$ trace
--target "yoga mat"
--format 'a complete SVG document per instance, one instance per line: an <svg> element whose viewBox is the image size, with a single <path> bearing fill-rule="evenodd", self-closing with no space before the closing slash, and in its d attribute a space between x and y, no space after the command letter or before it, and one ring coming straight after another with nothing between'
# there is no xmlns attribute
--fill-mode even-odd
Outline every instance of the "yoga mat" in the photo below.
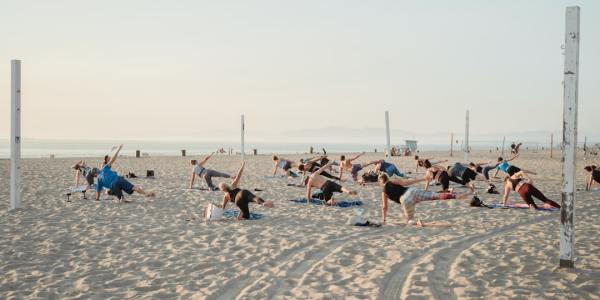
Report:
<svg viewBox="0 0 600 300"><path fill-rule="evenodd" d="M523 203L514 203L510 204L507 204L508 209L509 208L522 209L528 209L529 207L527 204ZM560 210L559 208L549 207L538 207L538 209L536 210L543 211L556 211ZM495 204L489 205L494 208L502 208L502 205L498 203Z"/></svg>
<svg viewBox="0 0 600 300"><path fill-rule="evenodd" d="M237 218L240 212L239 210L232 209L228 209L223 212L223 218ZM263 218L264 215L263 214L250 212L250 216L249 220L258 220L262 218Z"/></svg>
<svg viewBox="0 0 600 300"><path fill-rule="evenodd" d="M345 208L351 207L354 206L359 206L363 204L364 203L360 200L336 200L336 207ZM320 205L325 205L325 200L317 199L311 199L309 204ZM306 199L302 198L300 199L293 199L288 201L298 204L305 204L307 203Z"/></svg>

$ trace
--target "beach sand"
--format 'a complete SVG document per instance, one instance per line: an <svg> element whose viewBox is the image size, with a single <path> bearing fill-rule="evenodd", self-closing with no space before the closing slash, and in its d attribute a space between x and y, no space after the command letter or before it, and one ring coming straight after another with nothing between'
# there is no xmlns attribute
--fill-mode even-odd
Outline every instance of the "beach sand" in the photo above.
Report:
<svg viewBox="0 0 600 300"><path fill-rule="evenodd" d="M285 178L264 179L272 169L271 156L247 156L247 167L240 186L249 189L264 189L256 194L276 204L272 209L250 204L251 211L265 214L261 220L204 222L201 211L209 203L221 203L222 193L188 190L190 170L189 157L119 158L114 168L122 174L128 171L144 176L147 169L155 169L156 179L132 179L133 183L158 194L154 200L132 195L133 203L118 204L105 195L99 203L74 194L69 203L60 192L73 184L74 172L68 167L79 159L25 159L22 163L23 196L21 209L9 212L8 159L0 161L0 299L47 298L141 299L145 298L182 299L388 299L411 298L417 299L488 298L600 299L600 192L578 192L575 213L576 269L558 269L560 212L533 212L526 209L502 209L470 208L468 201L436 201L417 205L417 216L427 221L445 222L449 228L419 228L404 225L401 206L391 201L388 224L379 228L350 226L345 223L355 210L290 203L289 199L304 197L304 189L285 185L299 181ZM548 153L524 152L513 164L539 172L534 182L548 197L560 203L561 164L559 158L550 159ZM363 187L349 181L347 176L343 184L358 191L366 215L375 222L380 222L381 188L373 184ZM239 156L214 156L206 166L234 174L239 166ZM395 157L391 160L404 171L414 171L413 157ZM497 204L501 197L484 193L485 183L478 184L482 201ZM447 153L421 153L425 156L461 161L462 152L450 158ZM498 153L478 152L472 154L472 160L492 160ZM582 160L577 167L578 189L583 189L585 175ZM381 158L382 154L368 154L362 161ZM87 159L88 164L97 165L101 159ZM512 202L522 202L513 192ZM297 160L300 155L281 155ZM501 191L501 179L496 179L496 185Z"/></svg>

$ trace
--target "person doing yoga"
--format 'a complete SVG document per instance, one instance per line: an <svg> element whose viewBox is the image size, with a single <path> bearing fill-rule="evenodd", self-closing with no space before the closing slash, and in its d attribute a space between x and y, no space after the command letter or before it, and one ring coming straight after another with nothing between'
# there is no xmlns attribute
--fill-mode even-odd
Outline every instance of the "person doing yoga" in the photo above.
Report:
<svg viewBox="0 0 600 300"><path fill-rule="evenodd" d="M395 175L399 177L405 177L405 176L394 164L387 162L384 160L377 160L375 164L375 170L382 172L388 175L388 177L393 177L391 176Z"/></svg>
<svg viewBox="0 0 600 300"><path fill-rule="evenodd" d="M99 201L101 191L104 188L108 189L121 203L121 201L130 202L124 199L123 191L130 195L135 191L147 197L153 197L156 195L152 192L146 192L139 187L134 185L118 174L111 169L118 156L121 149L122 149L123 145L119 145L117 149L109 161L105 164L97 175L96 196L96 201Z"/></svg>
<svg viewBox="0 0 600 300"><path fill-rule="evenodd" d="M428 160L425 160L423 165L426 169L425 177L430 179L425 181L425 186L424 191L428 191L432 180L436 180L440 184L442 185L442 192L449 192L449 187L450 177L451 177L446 168L442 167L443 166L435 165L431 164Z"/></svg>
<svg viewBox="0 0 600 300"><path fill-rule="evenodd" d="M388 206L388 200L391 200L403 206L404 212L407 222L407 224L412 225L424 226L423 222L420 220L415 221L415 214L416 204L425 201L457 199L467 199L471 193L455 194L457 193L438 193L422 190L409 186L422 181L427 181L432 178L426 176L420 179L389 179L386 174L380 174L378 180L379 185L383 188L381 195L382 199L382 223L385 224L387 220Z"/></svg>
<svg viewBox="0 0 600 300"><path fill-rule="evenodd" d="M272 159L274 163L273 171L271 176L275 176L278 168L282 169L285 173L285 176L293 177L297 177L298 175L296 174L291 170L296 164L290 160L278 157L277 155L273 155Z"/></svg>
<svg viewBox="0 0 600 300"><path fill-rule="evenodd" d="M93 168L86 165L85 161L79 161L79 162L72 166L72 168L76 170L75 181L75 185L79 187L80 179L81 178L85 178L85 179L87 183L87 189L90 189L94 183L94 178L99 174L100 170L100 169L96 168Z"/></svg>
<svg viewBox="0 0 600 300"><path fill-rule="evenodd" d="M358 173L364 168L370 165L377 163L379 161L372 161L365 164L357 163L355 164L352 162L359 158L366 153L362 151L362 153L352 158L346 158L346 156L345 155L341 155L340 160L341 160L340 167L340 177L339 175L340 180L342 180L344 171L350 172L353 180L358 182Z"/></svg>
<svg viewBox="0 0 600 300"><path fill-rule="evenodd" d="M358 194L354 191L351 191L343 187L334 181L328 180L323 176L321 174L325 169L331 165L331 162L329 162L323 166L313 173L312 173L308 179L305 196L308 203L313 198L311 193L313 188L317 188L321 190L323 195L323 200L325 200L327 205L334 205L337 203L333 197L334 193L347 193L350 195L354 195Z"/></svg>
<svg viewBox="0 0 600 300"><path fill-rule="evenodd" d="M600 169L599 171L597 165L590 165L583 168L590 173L588 180L586 183L586 191L589 191L592 187L595 184L599 185L600 183Z"/></svg>
<svg viewBox="0 0 600 300"><path fill-rule="evenodd" d="M533 185L533 181L529 178L525 172L520 171L510 176L506 176L504 179L505 188L504 189L504 195L503 199L502 206L506 207L508 198L511 192L513 191L517 192L526 203L532 208L538 208L533 199L534 197L556 208L560 208L560 205L553 201L549 199L540 191Z"/></svg>
<svg viewBox="0 0 600 300"><path fill-rule="evenodd" d="M499 171L502 171L510 176L511 176L521 171L528 174L537 175L537 174L531 171L525 170L515 166L508 163L509 162L515 159L520 155L518 154L514 154L510 159L506 160L499 156L497 160L498 164L496 167L496 170L492 178L496 178Z"/></svg>
<svg viewBox="0 0 600 300"><path fill-rule="evenodd" d="M301 174L306 176L307 172L312 173L314 172L330 161L324 156L320 156L322 157L318 157L307 160L303 160L303 162L302 163L298 165L298 170L303 173ZM332 175L325 171L324 171L320 174L323 176L331 179L340 180L340 178Z"/></svg>
<svg viewBox="0 0 600 300"><path fill-rule="evenodd" d="M205 165L210 158L214 155L214 152L202 159L201 161L193 160L190 161L191 165L193 166L189 188L192 189L196 177L204 178L204 179L207 184L209 189L214 191L217 190L212 181L212 177L233 178L228 174L220 172L210 169L206 168Z"/></svg>
<svg viewBox="0 0 600 300"><path fill-rule="evenodd" d="M432 161L432 158L424 158L420 157L417 155L414 156L415 164L415 174L419 174L418 173L419 168L423 168L427 170L428 168L424 166L425 161L429 161L432 165L435 165L441 163L449 161L447 160Z"/></svg>
<svg viewBox="0 0 600 300"><path fill-rule="evenodd" d="M237 218L239 220L246 219L250 219L249 203L254 203L262 205L266 207L273 207L273 202L269 201L266 201L250 192L249 190L244 189L240 189L238 186L245 166L245 162L243 162L237 174L230 185L228 185L225 183L219 183L219 189L224 193L223 200L222 208L224 211L229 201L233 201L240 210L240 213Z"/></svg>

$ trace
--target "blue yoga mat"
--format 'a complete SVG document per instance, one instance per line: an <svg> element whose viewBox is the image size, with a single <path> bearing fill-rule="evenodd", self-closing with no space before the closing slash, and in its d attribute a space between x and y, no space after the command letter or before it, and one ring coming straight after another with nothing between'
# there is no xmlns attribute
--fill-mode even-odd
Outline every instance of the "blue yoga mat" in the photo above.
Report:
<svg viewBox="0 0 600 300"><path fill-rule="evenodd" d="M239 210L231 209L227 210L226 209L223 213L223 217L226 218L237 218L240 212ZM262 218L263 218L264 215L263 214L250 212L250 216L249 220L258 220Z"/></svg>
<svg viewBox="0 0 600 300"><path fill-rule="evenodd" d="M527 209L529 208L527 204L508 204L507 206L508 208L523 209ZM540 207L536 210L541 211L557 211L560 209L558 208L550 208ZM502 205L498 203L491 205L494 208L502 208Z"/></svg>
<svg viewBox="0 0 600 300"><path fill-rule="evenodd" d="M362 205L364 203L360 200L336 200L336 207L347 208L347 207L358 206ZM316 199L312 199L311 198L310 203L316 205L325 205L326 202L324 200ZM300 199L293 199L288 201L290 201L297 204L305 204L307 203L306 199L302 198Z"/></svg>

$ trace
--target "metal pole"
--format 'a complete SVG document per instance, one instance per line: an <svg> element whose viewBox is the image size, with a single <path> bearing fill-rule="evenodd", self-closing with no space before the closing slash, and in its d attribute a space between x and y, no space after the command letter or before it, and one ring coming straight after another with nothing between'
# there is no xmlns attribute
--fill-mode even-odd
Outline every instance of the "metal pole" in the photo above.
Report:
<svg viewBox="0 0 600 300"><path fill-rule="evenodd" d="M245 152L245 140L244 142L245 129L244 116L242 113L241 118L241 153L242 161L244 161L245 157L244 158Z"/></svg>
<svg viewBox="0 0 600 300"><path fill-rule="evenodd" d="M575 170L577 139L578 86L579 56L580 24L580 8L577 6L566 7L565 48L564 77L563 129L563 161L562 196L561 216L560 225L560 261L559 266L562 268L574 268L574 204L576 196L575 191Z"/></svg>
<svg viewBox="0 0 600 300"><path fill-rule="evenodd" d="M390 137L389 118L389 112L387 111L385 111L386 132L387 142L387 152L390 158L391 158L391 152Z"/></svg>
<svg viewBox="0 0 600 300"><path fill-rule="evenodd" d="M20 168L21 146L21 134L20 130L21 112L21 60L12 60L11 63L11 148L10 171L10 206L11 210L15 209L20 207Z"/></svg>
<svg viewBox="0 0 600 300"><path fill-rule="evenodd" d="M502 148L501 157L505 157L504 156L505 142L506 138L505 136L503 137Z"/></svg>
<svg viewBox="0 0 600 300"><path fill-rule="evenodd" d="M453 133L451 133L450 149L450 155L452 158L453 154Z"/></svg>
<svg viewBox="0 0 600 300"><path fill-rule="evenodd" d="M465 139L464 158L465 162L468 162L469 160L469 151L470 153L469 144L469 110L466 111L466 116L465 135Z"/></svg>

